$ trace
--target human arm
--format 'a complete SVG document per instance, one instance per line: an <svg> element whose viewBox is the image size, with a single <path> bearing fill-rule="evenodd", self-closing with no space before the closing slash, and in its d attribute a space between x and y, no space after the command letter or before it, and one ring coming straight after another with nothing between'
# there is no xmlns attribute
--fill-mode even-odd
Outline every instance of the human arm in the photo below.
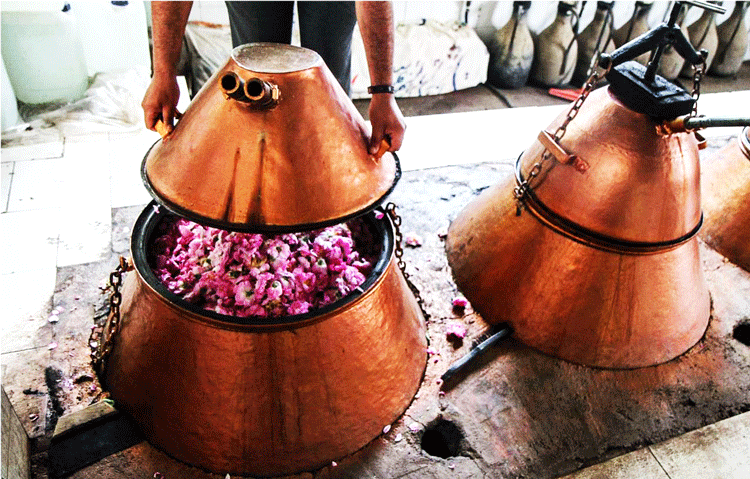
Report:
<svg viewBox="0 0 750 479"><path fill-rule="evenodd" d="M394 46L393 12L392 4L388 1L356 1L357 18L365 49L370 77L372 85L393 85L393 79L392 73ZM396 151L401 147L405 131L405 124L403 116L395 100L393 93L373 93L369 108L369 116L372 127L372 135L369 145L370 153L376 154L383 139L388 138L390 142L389 151Z"/></svg>
<svg viewBox="0 0 750 479"><path fill-rule="evenodd" d="M153 63L153 77L142 102L146 127L155 131L157 120L162 119L168 132L172 131L174 118L180 115L176 108L180 93L176 78L177 74L176 70L180 57L183 36L192 5L192 1L151 1L152 11Z"/></svg>

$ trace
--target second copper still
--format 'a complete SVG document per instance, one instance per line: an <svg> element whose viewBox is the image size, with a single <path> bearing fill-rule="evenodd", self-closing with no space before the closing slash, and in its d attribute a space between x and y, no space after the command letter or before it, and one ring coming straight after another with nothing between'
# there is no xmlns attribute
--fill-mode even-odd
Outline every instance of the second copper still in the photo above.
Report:
<svg viewBox="0 0 750 479"><path fill-rule="evenodd" d="M691 113L695 98L655 74L659 55L646 67L630 60L656 47L662 52L667 38L678 38L677 5L669 22L602 58L610 86L591 91L599 74L592 75L577 102L559 116L517 160L515 175L483 192L458 215L449 228L446 249L456 283L484 319L491 323L507 322L513 327L517 339L541 351L580 364L611 368L633 368L659 364L680 355L698 342L706 330L710 313L709 293L703 272L696 235L702 223L699 154L699 138L692 132L669 131L660 126L666 120ZM682 38L675 47L694 65L700 65L704 58Z"/></svg>
<svg viewBox="0 0 750 479"><path fill-rule="evenodd" d="M147 205L134 226L131 247L134 271L124 275L120 300L112 299L113 310L93 359L103 384L121 409L133 416L151 444L180 461L223 475L280 476L318 469L363 447L405 411L420 385L427 359L424 317L396 259L398 223L393 207L379 215L372 211L393 188L400 175L398 159L390 153L374 158L367 151L369 128L316 52L284 45L252 44L236 48L226 65L205 84L173 132L156 143L147 154L142 166L143 180L159 204ZM356 217L363 220L380 246L374 270L359 288L330 305L306 313L276 318L241 318L204 310L174 295L157 280L147 257L160 222L174 215L223 229L259 232L308 231Z"/></svg>
<svg viewBox="0 0 750 479"><path fill-rule="evenodd" d="M745 128L739 136L714 155L707 163L703 172L703 192L706 220L701 236L704 241L734 263L750 272L750 128Z"/></svg>

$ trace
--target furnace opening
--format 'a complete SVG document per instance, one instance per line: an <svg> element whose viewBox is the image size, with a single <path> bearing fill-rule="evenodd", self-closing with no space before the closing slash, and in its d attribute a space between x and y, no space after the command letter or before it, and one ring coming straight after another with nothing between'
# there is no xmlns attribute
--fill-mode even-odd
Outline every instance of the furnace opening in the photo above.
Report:
<svg viewBox="0 0 750 479"><path fill-rule="evenodd" d="M453 422L442 419L438 419L427 426L422 436L421 445L423 451L432 456L443 458L447 458L462 455L463 451L464 436L462 432Z"/></svg>
<svg viewBox="0 0 750 479"><path fill-rule="evenodd" d="M746 321L738 325L734 329L733 334L733 338L745 345L750 346L750 321Z"/></svg>

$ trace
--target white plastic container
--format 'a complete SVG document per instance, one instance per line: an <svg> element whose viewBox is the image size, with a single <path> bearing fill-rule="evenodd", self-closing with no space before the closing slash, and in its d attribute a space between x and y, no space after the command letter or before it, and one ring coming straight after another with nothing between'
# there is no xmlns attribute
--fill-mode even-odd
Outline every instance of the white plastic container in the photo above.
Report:
<svg viewBox="0 0 750 479"><path fill-rule="evenodd" d="M1 119L3 131L19 123L19 115L17 107L17 101L7 73L4 62L2 62L2 83L0 91L2 95L2 115Z"/></svg>
<svg viewBox="0 0 750 479"><path fill-rule="evenodd" d="M87 1L77 0L70 3L75 13L89 76L93 76L97 73L107 73L139 67L149 68L151 64L149 49L146 10L143 1L113 1L105 0Z"/></svg>
<svg viewBox="0 0 750 479"><path fill-rule="evenodd" d="M34 104L56 101L74 101L83 97L88 85L88 80L82 45L79 38L74 14L71 8L62 2L2 2L2 55L12 86L19 101Z"/></svg>

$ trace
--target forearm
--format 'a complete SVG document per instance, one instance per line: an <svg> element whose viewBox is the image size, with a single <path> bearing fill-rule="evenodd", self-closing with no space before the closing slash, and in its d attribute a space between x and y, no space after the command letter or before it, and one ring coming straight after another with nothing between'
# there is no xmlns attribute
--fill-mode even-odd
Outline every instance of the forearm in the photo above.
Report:
<svg viewBox="0 0 750 479"><path fill-rule="evenodd" d="M192 1L151 1L153 27L152 31L153 43L153 72L155 76L160 75L176 76L176 71L179 61L182 44L182 40L192 5Z"/></svg>
<svg viewBox="0 0 750 479"><path fill-rule="evenodd" d="M365 49L370 77L372 85L389 85L393 84L392 72L394 44L393 11L391 1L356 1L357 18Z"/></svg>

